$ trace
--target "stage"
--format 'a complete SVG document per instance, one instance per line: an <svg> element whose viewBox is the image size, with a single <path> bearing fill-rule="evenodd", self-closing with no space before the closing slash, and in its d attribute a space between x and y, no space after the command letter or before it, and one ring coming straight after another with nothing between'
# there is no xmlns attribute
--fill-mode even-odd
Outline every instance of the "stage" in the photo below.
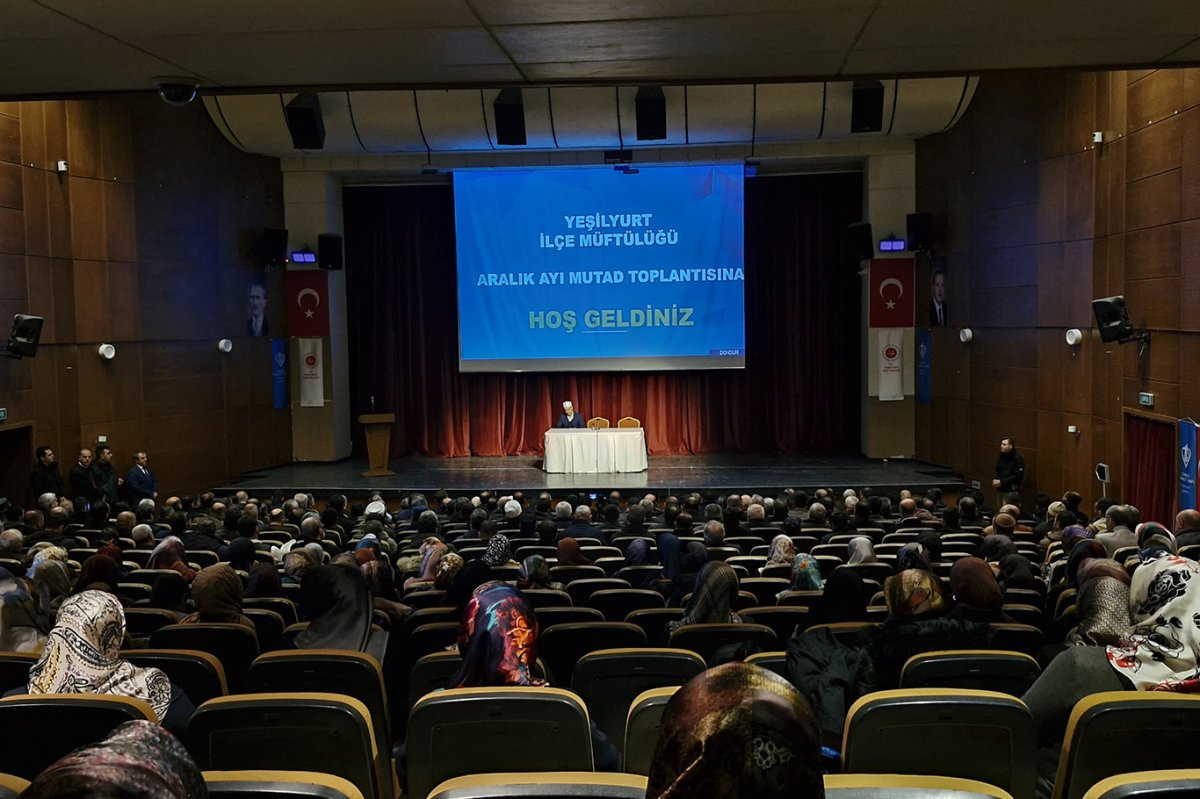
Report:
<svg viewBox="0 0 1200 799"><path fill-rule="evenodd" d="M363 478L360 473L368 467L365 459L348 459L331 463L298 463L246 472L236 481L215 489L219 495L241 490L264 496L305 491L321 497L338 492L353 496L376 490L386 495L442 489L455 493L486 489L531 492L546 490L559 494L618 489L626 495L650 492L661 496L694 490L753 491L772 495L787 487L810 490L820 487L842 488L867 486L885 490L911 488L918 491L936 487L956 492L964 486L961 477L945 466L914 460L874 460L859 456L759 455L724 454L697 456L650 456L648 471L636 473L578 474L549 474L541 471L541 458L534 456L442 458L409 457L392 459L389 466L397 473L389 477Z"/></svg>

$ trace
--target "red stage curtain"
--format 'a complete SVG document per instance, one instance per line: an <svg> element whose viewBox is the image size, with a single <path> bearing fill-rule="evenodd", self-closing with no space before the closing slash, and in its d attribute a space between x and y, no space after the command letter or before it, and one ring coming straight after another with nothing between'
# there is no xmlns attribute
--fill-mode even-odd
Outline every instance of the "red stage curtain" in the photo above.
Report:
<svg viewBox="0 0 1200 799"><path fill-rule="evenodd" d="M1125 420L1125 500L1139 509L1142 521L1156 521L1173 530L1177 483L1175 464L1177 456L1176 425L1127 414Z"/></svg>
<svg viewBox="0 0 1200 799"><path fill-rule="evenodd" d="M457 369L458 345L452 188L448 186L355 187L344 190L351 402L353 417L369 411L372 396L377 411L397 413L391 453L442 456L535 454L541 451L542 433L558 417L560 401L571 398L586 417L601 415L615 421L626 414L642 420L651 454L734 452L859 452L861 306L859 276L841 260L843 228L862 217L862 176L856 173L753 178L746 182L746 369L734 371L518 374L460 374ZM355 452L365 452L361 429L355 423Z"/></svg>

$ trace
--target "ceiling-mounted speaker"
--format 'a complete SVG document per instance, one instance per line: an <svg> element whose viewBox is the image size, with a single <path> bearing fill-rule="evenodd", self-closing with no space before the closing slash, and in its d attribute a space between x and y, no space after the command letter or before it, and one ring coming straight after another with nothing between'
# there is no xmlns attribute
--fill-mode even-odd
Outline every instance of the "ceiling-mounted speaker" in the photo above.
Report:
<svg viewBox="0 0 1200 799"><path fill-rule="evenodd" d="M496 128L496 140L499 145L525 145L527 142L522 90L514 88L502 89L494 101L493 106Z"/></svg>
<svg viewBox="0 0 1200 799"><path fill-rule="evenodd" d="M884 88L882 83L876 80L854 81L852 96L851 133L869 133L882 131L884 96Z"/></svg>
<svg viewBox="0 0 1200 799"><path fill-rule="evenodd" d="M843 238L843 251L844 259L856 269L862 261L874 258L875 252L875 247L870 223L864 222L849 225L845 230Z"/></svg>
<svg viewBox="0 0 1200 799"><path fill-rule="evenodd" d="M665 96L661 87L657 86L643 86L638 89L635 100L636 124L636 138L640 141L664 140L667 136L666 127L666 105Z"/></svg>
<svg viewBox="0 0 1200 799"><path fill-rule="evenodd" d="M908 250L914 252L931 252L933 248L933 228L932 213L915 213L906 215L906 241Z"/></svg>
<svg viewBox="0 0 1200 799"><path fill-rule="evenodd" d="M319 234L318 239L318 262L321 269L334 270L342 270L344 265L343 256L343 237L335 234Z"/></svg>
<svg viewBox="0 0 1200 799"><path fill-rule="evenodd" d="M302 92L290 101L285 108L285 119L294 147L301 150L322 150L325 139L325 128L318 95L313 92Z"/></svg>
<svg viewBox="0 0 1200 799"><path fill-rule="evenodd" d="M260 246L260 263L265 267L281 267L286 265L288 261L288 233L287 229L263 228Z"/></svg>

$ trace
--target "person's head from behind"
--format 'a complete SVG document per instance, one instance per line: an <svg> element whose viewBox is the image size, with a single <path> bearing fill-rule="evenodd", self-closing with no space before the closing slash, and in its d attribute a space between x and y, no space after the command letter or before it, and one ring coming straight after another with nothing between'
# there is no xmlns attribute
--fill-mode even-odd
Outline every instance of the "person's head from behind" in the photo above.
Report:
<svg viewBox="0 0 1200 799"><path fill-rule="evenodd" d="M135 526L131 532L131 536L136 549L153 549L156 542L152 528L146 524L140 524Z"/></svg>
<svg viewBox="0 0 1200 799"><path fill-rule="evenodd" d="M962 521L978 521L978 506L973 497L965 496L959 499L958 506L959 513Z"/></svg>
<svg viewBox="0 0 1200 799"><path fill-rule="evenodd" d="M665 709L648 780L647 799L683 799L715 797L739 797L805 799L825 796L820 763L820 733L813 712L802 694L787 680L758 666L739 662L715 667L692 678L672 696Z"/></svg>
<svg viewBox="0 0 1200 799"><path fill-rule="evenodd" d="M721 522L715 520L711 520L705 524L703 535L705 545L709 547L719 547L724 545L725 527Z"/></svg>
<svg viewBox="0 0 1200 799"><path fill-rule="evenodd" d="M458 640L458 650L463 659L461 667L448 683L450 688L465 687L515 685L544 685L545 681L536 676L538 628L537 619L524 595L514 587L500 582L485 582L473 591L462 615Z"/></svg>

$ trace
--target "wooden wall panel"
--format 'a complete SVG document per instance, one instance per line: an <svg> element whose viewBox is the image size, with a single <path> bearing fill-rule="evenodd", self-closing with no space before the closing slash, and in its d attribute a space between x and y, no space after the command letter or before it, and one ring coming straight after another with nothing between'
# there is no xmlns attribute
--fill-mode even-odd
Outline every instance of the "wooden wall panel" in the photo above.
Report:
<svg viewBox="0 0 1200 799"><path fill-rule="evenodd" d="M21 164L21 124L18 118L0 114L0 161L15 164Z"/></svg>
<svg viewBox="0 0 1200 799"><path fill-rule="evenodd" d="M1133 230L1177 222L1181 217L1181 170L1176 168L1163 173L1128 183L1126 194L1126 230Z"/></svg>
<svg viewBox="0 0 1200 799"><path fill-rule="evenodd" d="M1178 69L1163 69L1154 71L1138 79L1129 86L1127 101L1127 130L1131 132L1164 120L1179 110L1183 91L1183 71Z"/></svg>

